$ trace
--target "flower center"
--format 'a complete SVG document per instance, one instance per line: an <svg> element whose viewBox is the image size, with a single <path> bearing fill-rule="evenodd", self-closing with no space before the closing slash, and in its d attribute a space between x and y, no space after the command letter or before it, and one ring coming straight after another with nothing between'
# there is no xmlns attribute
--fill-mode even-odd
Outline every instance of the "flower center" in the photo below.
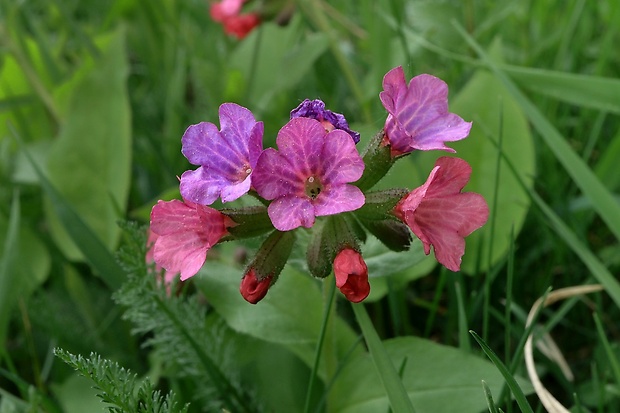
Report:
<svg viewBox="0 0 620 413"><path fill-rule="evenodd" d="M241 182L245 180L252 172L252 168L249 165L245 164L240 169L237 174L236 179L237 177L237 182Z"/></svg>
<svg viewBox="0 0 620 413"><path fill-rule="evenodd" d="M307 178L305 185L305 194L310 198L314 200L320 194L322 189L322 185L319 179L314 177L315 176L311 176Z"/></svg>

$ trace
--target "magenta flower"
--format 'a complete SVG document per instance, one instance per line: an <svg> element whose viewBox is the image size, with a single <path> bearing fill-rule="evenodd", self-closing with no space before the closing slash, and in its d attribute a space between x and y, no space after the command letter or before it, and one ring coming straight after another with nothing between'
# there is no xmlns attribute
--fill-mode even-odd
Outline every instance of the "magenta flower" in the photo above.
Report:
<svg viewBox="0 0 620 413"><path fill-rule="evenodd" d="M335 129L339 129L348 133L353 139L356 144L360 141L360 133L350 130L344 115L325 109L325 103L318 99L313 100L305 99L299 106L290 113L290 118L306 117L318 120L325 128L329 132Z"/></svg>
<svg viewBox="0 0 620 413"><path fill-rule="evenodd" d="M459 271L465 248L465 242L464 238L483 225L488 220L489 210L487 204L483 197L477 193L461 192L469 180L471 173L471 166L462 159L450 157L441 157L436 161L435 166L425 184L415 189L401 200L394 209L394 214L403 221L422 242L426 254L430 254L430 245L434 247L435 254L437 261L452 271Z"/></svg>
<svg viewBox="0 0 620 413"><path fill-rule="evenodd" d="M287 231L302 226L309 228L314 224L316 216L323 216L356 210L364 204L365 198L360 189L347 183L357 181L363 173L364 164L350 136L345 132L337 129L328 133L318 120L302 117L292 119L279 130L276 142L279 150L271 148L265 150L259 158L253 174L253 185L260 196L268 200L273 200L268 207L268 214L275 228L281 231Z"/></svg>
<svg viewBox="0 0 620 413"><path fill-rule="evenodd" d="M207 253L227 232L227 227L234 225L230 219L220 212L212 208L187 201L174 200L166 202L161 200L152 208L150 228L156 237L153 247L153 258L157 265L172 273L180 273L180 279L185 280L196 274L205 262Z"/></svg>
<svg viewBox="0 0 620 413"><path fill-rule="evenodd" d="M333 265L333 269L337 287L348 300L354 303L358 303L364 300L370 294L370 285L368 281L368 268L360 253L352 248L345 248L336 255Z"/></svg>
<svg viewBox="0 0 620 413"><path fill-rule="evenodd" d="M393 156L408 153L414 150L433 150L437 149L455 152L452 148L445 146L445 142L461 140L468 136L471 126L471 122L466 122L457 115L448 112L448 87L442 80L427 74L422 74L413 78L407 86L403 69L399 66L391 70L383 77L383 90L380 94L380 98L385 108L389 113L384 127L387 140L391 147Z"/></svg>
<svg viewBox="0 0 620 413"><path fill-rule="evenodd" d="M225 202L236 200L250 190L252 173L262 149L263 123L256 121L253 115L248 109L233 103L223 103L219 109L221 131L212 123L203 122L189 127L184 134L182 140L182 152L190 163L201 166L197 169L184 172L181 178L180 191L184 199L203 205L210 205L219 197Z"/></svg>

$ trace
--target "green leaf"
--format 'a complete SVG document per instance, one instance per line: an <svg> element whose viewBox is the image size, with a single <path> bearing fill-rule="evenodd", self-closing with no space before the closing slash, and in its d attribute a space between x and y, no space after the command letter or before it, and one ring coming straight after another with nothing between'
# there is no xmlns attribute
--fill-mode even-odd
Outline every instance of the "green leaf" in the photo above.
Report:
<svg viewBox="0 0 620 413"><path fill-rule="evenodd" d="M318 337L322 323L322 298L317 282L310 275L302 274L287 266L280 275L276 284L272 286L266 297L256 305L249 304L240 295L239 288L242 272L230 266L208 261L201 271L200 276L194 277L196 284L205 295L208 301L225 320L233 330L270 342L281 344L298 356L309 366L313 364ZM326 340L336 342L336 354L344 355L356 341L356 335L342 319L336 318L336 328L329 331ZM319 376L325 377L324 358L319 369ZM323 282L334 282L333 278L329 277ZM336 333L336 337L330 336Z"/></svg>
<svg viewBox="0 0 620 413"><path fill-rule="evenodd" d="M131 160L131 139L130 110L126 87L128 68L125 53L123 30L119 29L96 40L101 52L98 60L87 59L73 79L56 92L55 96L62 119L59 135L50 150L47 167L48 177L51 183L110 251L115 248L121 232L115 222L123 216L130 186ZM79 260L84 258L59 219L49 198L45 204L52 236L62 251L71 259Z"/></svg>
<svg viewBox="0 0 620 413"><path fill-rule="evenodd" d="M404 365L402 381L415 408L417 413L450 413L454 412L465 413L477 413L483 410L487 405L486 399L480 387L481 380L485 380L491 390L498 394L503 383L502 377L491 363L473 355L460 350L416 337L403 337L384 341L383 344L395 367ZM379 378L373 368L370 356L366 354L351 360L338 377L333 388L333 403L331 412L346 413L366 413L387 412L388 402L384 389L378 385Z"/></svg>
<svg viewBox="0 0 620 413"><path fill-rule="evenodd" d="M327 50L328 44L326 36L320 33L309 34L300 28L301 19L295 18L284 28L271 23L262 24L259 30L255 30L240 44L231 57L230 68L240 70L248 85L249 96L244 97L251 103L253 110L261 110L267 107L274 96L281 91L289 90L302 80L312 67L315 60Z"/></svg>
<svg viewBox="0 0 620 413"><path fill-rule="evenodd" d="M620 114L620 79L616 79L547 70L535 68L529 68L507 65L501 65L501 69L508 73L511 77L523 87L533 92L542 94L582 107L587 107Z"/></svg>

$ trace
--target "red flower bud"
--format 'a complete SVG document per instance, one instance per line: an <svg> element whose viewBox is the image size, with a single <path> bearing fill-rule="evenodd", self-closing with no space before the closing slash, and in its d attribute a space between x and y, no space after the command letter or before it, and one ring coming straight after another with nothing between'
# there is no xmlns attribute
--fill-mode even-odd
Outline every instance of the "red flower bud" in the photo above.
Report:
<svg viewBox="0 0 620 413"><path fill-rule="evenodd" d="M250 268L241 280L240 292L244 299L254 305L264 298L268 291L273 277L268 276L258 280L255 268Z"/></svg>
<svg viewBox="0 0 620 413"><path fill-rule="evenodd" d="M351 248L345 248L339 252L334 260L333 267L336 280L336 285L350 302L358 303L365 299L369 294L370 290L370 285L368 281L368 269L360 253Z"/></svg>

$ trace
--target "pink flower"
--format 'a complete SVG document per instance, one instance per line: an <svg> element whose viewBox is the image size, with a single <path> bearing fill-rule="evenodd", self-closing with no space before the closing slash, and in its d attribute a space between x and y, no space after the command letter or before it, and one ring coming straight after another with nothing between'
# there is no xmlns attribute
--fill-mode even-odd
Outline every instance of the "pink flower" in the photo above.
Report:
<svg viewBox="0 0 620 413"><path fill-rule="evenodd" d="M487 204L483 197L477 193L461 192L469 180L471 173L471 167L467 162L461 159L452 157L441 157L436 161L435 166L425 184L415 189L398 202L394 210L394 214L403 221L422 242L426 254L430 254L430 245L434 247L435 254L437 261L452 271L459 271L465 248L465 242L464 238L483 225L488 220L489 210Z"/></svg>
<svg viewBox="0 0 620 413"><path fill-rule="evenodd" d="M207 253L227 232L227 227L235 225L230 219L220 212L212 208L187 201L174 200L166 202L161 200L152 208L150 228L157 238L153 247L153 257L156 263L169 272L180 273L180 279L185 280L196 274L205 262Z"/></svg>
<svg viewBox="0 0 620 413"><path fill-rule="evenodd" d="M349 301L354 303L358 303L365 299L369 294L370 290L370 285L368 281L368 269L360 253L351 248L345 248L338 253L334 259L333 268L336 281L336 285Z"/></svg>
<svg viewBox="0 0 620 413"><path fill-rule="evenodd" d="M288 231L301 226L308 228L313 226L316 216L323 216L356 210L364 204L365 198L360 189L348 183L358 180L363 173L364 164L349 133L337 129L328 133L318 120L302 117L292 119L279 131L276 142L279 150L268 148L260 156L253 174L253 185L260 196L268 200L273 200L268 207L268 214L275 228L281 231Z"/></svg>
<svg viewBox="0 0 620 413"><path fill-rule="evenodd" d="M448 112L448 87L442 80L427 74L423 74L413 78L407 87L403 70L401 66L391 69L383 78L383 90L380 94L380 98L385 108L389 113L384 127L387 141L391 146L393 157L416 150L431 150L438 149L455 152L452 148L445 146L445 142L461 140L468 136L471 126L471 122L466 122L457 115Z"/></svg>
<svg viewBox="0 0 620 413"><path fill-rule="evenodd" d="M224 31L228 34L233 35L239 39L241 39L251 32L251 30L260 24L260 16L256 13L240 14L242 7L246 0L222 0L222 1L211 4L210 9L211 18L215 21L221 23L224 27Z"/></svg>
<svg viewBox="0 0 620 413"><path fill-rule="evenodd" d="M252 304L256 304L265 297L271 284L273 277L268 275L260 280L255 270L252 266L243 277L240 286L240 292L245 300Z"/></svg>
<svg viewBox="0 0 620 413"><path fill-rule="evenodd" d="M223 1L212 3L210 6L210 14L212 19L217 22L224 22L228 18L235 16L239 14L243 5L246 0L221 0Z"/></svg>
<svg viewBox="0 0 620 413"><path fill-rule="evenodd" d="M145 258L146 263L149 264L155 263L155 269L158 274L164 269L154 261L154 245L159 237L159 235L155 233L149 228L148 232L147 247L147 252ZM178 274L177 272L169 271L166 270L164 274L164 284L169 285Z"/></svg>
<svg viewBox="0 0 620 413"><path fill-rule="evenodd" d="M263 123L256 121L251 111L239 105L232 103L224 103L219 108L221 131L213 123L205 122L190 126L182 136L182 152L190 163L201 166L197 169L184 172L181 178L180 191L183 198L202 205L210 205L219 197L225 202L234 201L249 191L251 186L251 175L262 149Z"/></svg>

